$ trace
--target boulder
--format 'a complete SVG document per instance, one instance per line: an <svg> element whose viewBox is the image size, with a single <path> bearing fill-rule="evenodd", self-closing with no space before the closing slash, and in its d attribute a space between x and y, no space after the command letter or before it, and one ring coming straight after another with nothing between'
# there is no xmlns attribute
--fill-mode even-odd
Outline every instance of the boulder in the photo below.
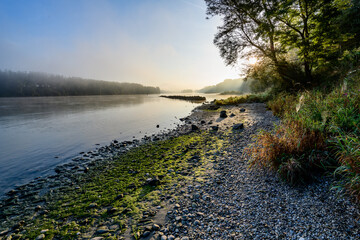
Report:
<svg viewBox="0 0 360 240"><path fill-rule="evenodd" d="M211 126L212 130L214 131L218 131L219 129L219 127L217 126Z"/></svg>
<svg viewBox="0 0 360 240"><path fill-rule="evenodd" d="M220 118L227 118L227 116L226 111L221 111L220 114Z"/></svg>
<svg viewBox="0 0 360 240"><path fill-rule="evenodd" d="M197 126L193 124L192 126L191 124L191 129L192 131L196 131L199 130L199 126L198 128Z"/></svg>
<svg viewBox="0 0 360 240"><path fill-rule="evenodd" d="M242 123L237 124L233 125L233 130L240 130L244 128L244 124Z"/></svg>

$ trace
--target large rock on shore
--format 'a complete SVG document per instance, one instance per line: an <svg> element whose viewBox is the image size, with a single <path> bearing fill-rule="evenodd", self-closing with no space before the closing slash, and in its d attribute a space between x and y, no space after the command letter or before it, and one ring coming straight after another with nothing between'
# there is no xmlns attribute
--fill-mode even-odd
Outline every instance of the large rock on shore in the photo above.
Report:
<svg viewBox="0 0 360 240"><path fill-rule="evenodd" d="M220 114L220 118L227 118L227 116L226 111L221 111Z"/></svg>

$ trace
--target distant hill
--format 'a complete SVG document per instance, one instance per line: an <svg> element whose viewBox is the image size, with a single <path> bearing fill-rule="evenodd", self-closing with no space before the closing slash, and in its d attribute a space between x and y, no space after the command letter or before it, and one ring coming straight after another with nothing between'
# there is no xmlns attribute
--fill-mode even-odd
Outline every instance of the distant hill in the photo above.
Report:
<svg viewBox="0 0 360 240"><path fill-rule="evenodd" d="M222 82L218 84L212 86L208 86L198 90L198 92L203 93L215 93L230 92L249 93L251 92L250 87L250 81L245 81L242 79L227 79Z"/></svg>
<svg viewBox="0 0 360 240"><path fill-rule="evenodd" d="M29 72L0 71L0 97L17 97L40 96L70 96L93 95L110 95L133 94L160 94L160 87L149 87L134 83L122 83L88 79L84 79L76 77L67 77L43 73Z"/></svg>

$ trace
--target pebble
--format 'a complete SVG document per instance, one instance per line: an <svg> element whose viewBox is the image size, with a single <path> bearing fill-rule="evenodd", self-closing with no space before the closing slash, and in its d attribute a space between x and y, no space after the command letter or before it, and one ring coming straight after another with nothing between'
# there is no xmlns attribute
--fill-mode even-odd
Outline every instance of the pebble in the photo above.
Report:
<svg viewBox="0 0 360 240"><path fill-rule="evenodd" d="M40 240L45 239L45 235L43 234L39 234L41 235L37 236L35 240Z"/></svg>

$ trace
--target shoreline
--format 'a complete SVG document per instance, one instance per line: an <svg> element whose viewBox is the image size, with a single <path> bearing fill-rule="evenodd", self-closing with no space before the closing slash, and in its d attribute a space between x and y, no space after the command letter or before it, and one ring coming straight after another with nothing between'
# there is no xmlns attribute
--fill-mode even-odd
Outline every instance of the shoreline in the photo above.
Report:
<svg viewBox="0 0 360 240"><path fill-rule="evenodd" d="M86 160L84 167L75 161L76 165L68 165L57 168L57 174L45 181L41 178L26 186L20 191L11 192L8 200L1 201L0 206L8 216L1 216L0 239L12 235L20 238L29 231L28 221L22 223L20 219L28 219L33 224L40 219L37 225L30 226L34 238L41 236L48 240L60 233L53 224L46 224L47 219L52 219L59 226L66 226L67 232L64 236L72 236L78 239L105 239L118 237L122 239L193 239L205 237L209 239L237 239L286 237L292 239L318 237L355 239L360 233L360 223L355 216L360 214L358 207L345 197L337 198L335 193L329 190L333 178L323 177L317 182L303 187L292 187L280 181L275 174L257 170L248 169L246 158L241 151L252 141L250 136L260 129L272 129L272 123L279 121L261 104L252 103L233 106L222 106L218 109L206 104L196 107L188 117L182 119L183 124L167 132L145 139L119 143L113 141L110 145L102 147L99 156L97 152L85 153L96 160ZM101 185L105 181L117 185L111 178L101 178L105 173L113 171L114 165L124 167L126 163L135 165L127 170L125 176L136 181L123 188L119 185L115 193L106 193L106 189L98 188L90 183L81 183L83 177ZM100 199L91 199L78 202L72 198L80 197L92 191L92 186L99 192ZM74 210L79 216L70 216L60 210L71 210L70 206L79 207ZM41 184L53 187L48 193L41 191ZM56 199L66 199L58 204L51 202L51 196ZM219 118L220 111L227 111L227 118ZM337 219L341 222L334 226L331 219ZM61 216L66 216L65 220L56 218L55 213ZM323 228L333 229L322 233ZM282 220L290 217L298 220ZM137 166L134 161L143 163ZM102 185L111 189L111 185ZM308 226L305 230L301 226ZM86 207L79 206L84 203Z"/></svg>
<svg viewBox="0 0 360 240"><path fill-rule="evenodd" d="M67 163L56 166L53 170L53 174L51 174L35 178L28 183L17 186L0 196L0 209L4 210L0 215L3 223L6 222L4 216L5 208L18 208L18 210L12 209L13 213L9 216L18 214L26 216L36 213L35 209L42 205L45 205L43 201L39 200L48 193L61 188L71 187L72 183L67 180L70 178L80 174L87 173L90 167L102 165L111 165L114 158L125 154L131 150L143 146L188 134L191 132L191 123L187 119L194 114L194 112L203 106L201 105L194 108L188 116L181 119L181 123L172 129L168 129L157 134L153 134L149 136L145 136L140 139L129 140L120 142L118 140L114 140L109 144L87 152L80 152L78 156L74 157ZM0 238L6 235L4 231L16 222L15 220L12 224L4 224L6 227L0 225ZM25 205L26 209L22 209L23 205ZM19 205L19 200L22 202Z"/></svg>

